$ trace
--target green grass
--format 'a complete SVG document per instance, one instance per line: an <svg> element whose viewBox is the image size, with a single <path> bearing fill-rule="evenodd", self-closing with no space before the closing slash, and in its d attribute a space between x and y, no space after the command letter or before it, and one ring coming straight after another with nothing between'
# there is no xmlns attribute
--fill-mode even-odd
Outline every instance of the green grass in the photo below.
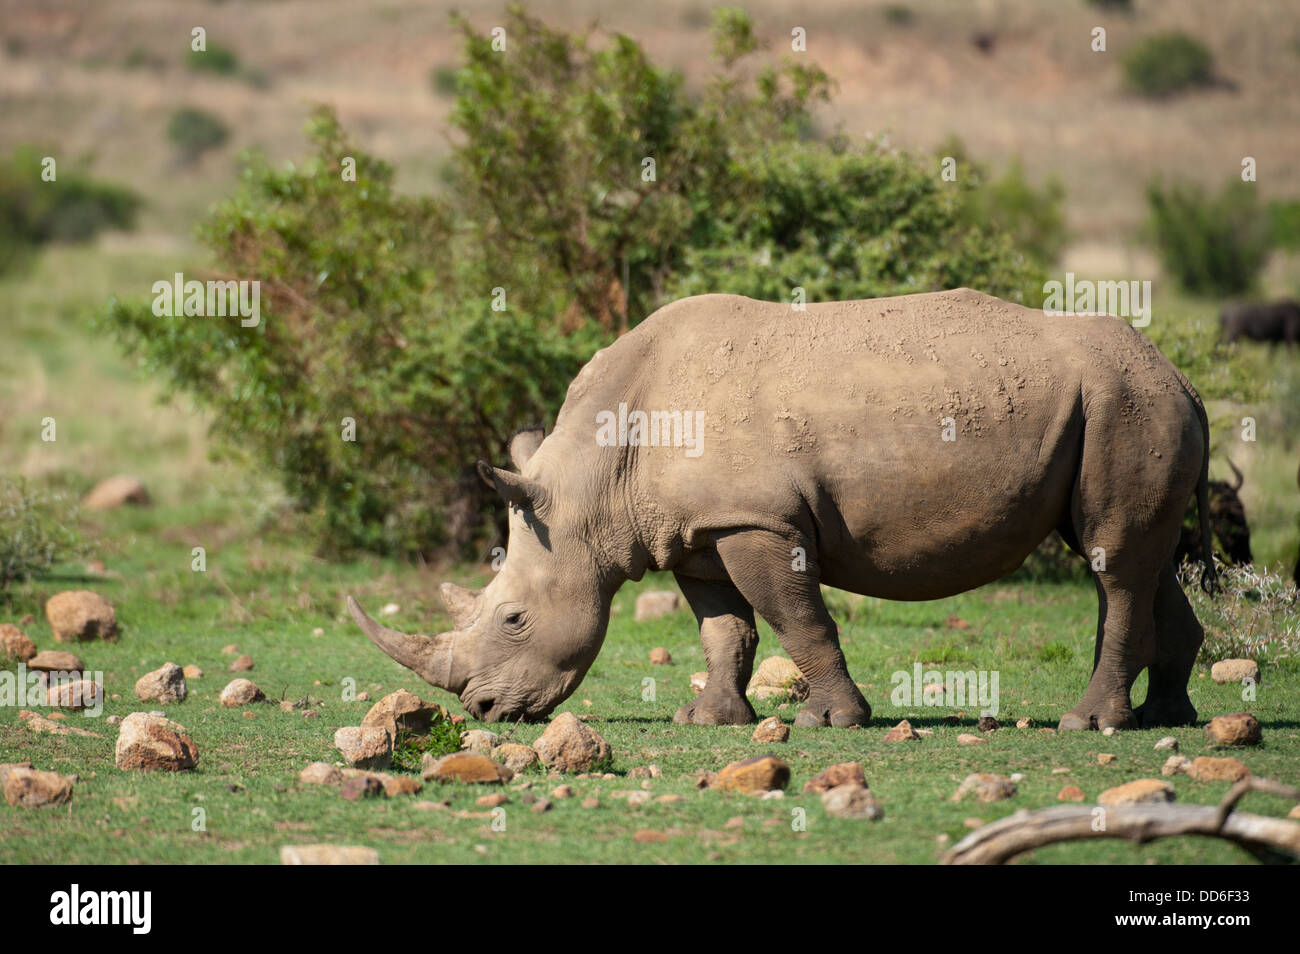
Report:
<svg viewBox="0 0 1300 954"><path fill-rule="evenodd" d="M353 592L372 611L390 600L402 606L392 625L433 632L450 625L435 594L441 578L479 586L491 576L486 566L433 570L373 559L342 565L318 560L287 518L279 491L232 462L211 463L201 421L182 404L156 402L157 390L85 329L85 313L114 291L138 289L184 265L163 255L110 254L93 248L51 250L31 276L0 282L0 330L19 346L0 352L0 424L6 470L77 491L118 470L141 475L159 503L153 509L83 515L83 528L111 576L89 577L77 565L15 589L0 622L36 617L25 629L42 649L54 647L41 607L59 589L89 587L115 602L123 631L119 643L72 646L90 669L104 672L107 715L162 708L185 727L201 751L196 771L149 775L121 772L113 764L114 727L72 715L101 738L36 736L20 725L15 708L0 708L0 761L22 760L80 777L70 806L36 811L0 806L0 857L11 863L275 863L281 844L321 842L373 845L385 862L935 862L938 836L960 839L968 817L990 821L1018 809L1052 806L1062 785L1078 785L1092 801L1106 787L1157 774L1166 754L1153 751L1155 739L1172 733L1190 757L1203 752L1201 729L1054 736L1040 732L1080 698L1091 667L1096 595L1088 583L1004 583L945 601L905 604L829 592L850 667L876 714L863 730L793 730L787 744L756 747L748 729L673 726L672 713L690 698L689 675L705 667L693 618L686 612L641 625L631 619L637 591L672 585L670 578L648 579L619 592L606 645L585 681L562 709L585 715L613 746L615 780L568 780L579 796L534 815L511 787L504 832L473 801L484 789L430 784L420 796L349 803L334 790L298 785L297 773L313 760L335 761L334 729L359 722L370 703L344 701L345 685L379 696L403 687L460 711L458 704L371 648L342 611L343 595ZM1190 691L1202 717L1249 709L1264 725L1265 745L1239 755L1256 774L1300 783L1300 669L1269 670L1254 702L1196 672ZM942 722L948 710L892 706L890 674L916 662L999 671L1002 726L983 747L958 746L955 736L971 730L979 713L967 708L956 726ZM1209 863L1247 860L1236 848L1199 838L1135 846L1107 841L1040 849L1025 862ZM886 813L877 823L831 819L801 785L826 765L859 759ZM695 789L696 773L769 749L789 763L794 777L786 798L770 801ZM233 642L255 658L252 678L273 700L320 699L317 720L270 705L253 706L254 718L218 706L217 695L232 676L220 648ZM205 669L185 703L163 707L134 701L134 680L168 660ZM1026 774L1015 799L993 805L949 801L963 777L974 771ZM627 770L654 762L663 770L652 794L680 794L684 802L630 807L613 794L641 788ZM1217 803L1228 785L1173 780L1183 803ZM935 733L921 742L885 745L883 731L903 717ZM1242 809L1280 815L1289 807L1275 796L1251 795ZM59 442L39 445L39 419L48 412L59 418ZM560 783L536 769L524 775L543 796ZM662 644L673 654L671 667L650 667L648 650ZM632 839L641 828L667 833L668 842L641 844ZM763 705L758 712L792 721L796 709ZM194 546L206 549L207 571L190 571ZM760 656L780 651L769 629L763 626ZM532 743L543 727L524 724L512 736ZM656 679L655 701L641 701L645 678ZM792 829L793 809L806 811L806 832ZM205 810L206 832L191 829L197 808ZM1036 721L1029 732L1012 727L1024 715ZM579 807L589 794L601 798L599 809ZM444 799L451 808L430 811L420 805ZM1119 756L1111 766L1096 763L1103 751ZM1260 549L1281 550L1286 537L1278 536ZM1276 513L1287 512L1278 481Z"/></svg>

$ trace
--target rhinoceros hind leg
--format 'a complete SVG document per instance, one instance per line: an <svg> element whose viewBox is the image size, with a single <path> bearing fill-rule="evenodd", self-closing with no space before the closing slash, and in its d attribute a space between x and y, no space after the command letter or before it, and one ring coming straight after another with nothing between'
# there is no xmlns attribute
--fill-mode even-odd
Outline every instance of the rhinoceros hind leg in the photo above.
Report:
<svg viewBox="0 0 1300 954"><path fill-rule="evenodd" d="M1148 692L1145 702L1134 711L1143 728L1192 725L1197 721L1197 712L1189 697L1187 687L1205 633L1178 582L1174 567L1171 563L1161 572L1155 601L1156 657L1148 670Z"/></svg>
<svg viewBox="0 0 1300 954"><path fill-rule="evenodd" d="M872 711L850 676L839 644L837 627L822 600L815 548L809 539L786 538L770 531L750 530L733 533L719 539L716 550L740 592L772 626L787 653L809 682L810 697L795 719L796 727L848 727L868 724ZM798 547L806 556L806 568L794 570L790 555Z"/></svg>
<svg viewBox="0 0 1300 954"><path fill-rule="evenodd" d="M730 581L708 581L677 574L676 579L699 624L708 672L707 686L696 699L679 709L674 716L674 723L704 725L741 725L756 722L757 716L745 695L745 689L750 678L758 639L753 609Z"/></svg>

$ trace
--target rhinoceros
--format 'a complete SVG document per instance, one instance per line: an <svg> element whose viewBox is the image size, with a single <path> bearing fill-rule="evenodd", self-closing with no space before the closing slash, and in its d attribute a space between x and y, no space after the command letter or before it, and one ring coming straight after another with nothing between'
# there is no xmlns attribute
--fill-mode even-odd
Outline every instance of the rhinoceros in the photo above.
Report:
<svg viewBox="0 0 1300 954"><path fill-rule="evenodd" d="M1229 344L1242 337L1275 345L1284 342L1289 345L1300 344L1300 305L1290 299L1275 302L1234 304L1227 307L1221 312L1220 319L1221 329Z"/></svg>
<svg viewBox="0 0 1300 954"><path fill-rule="evenodd" d="M743 724L757 719L745 694L758 642L754 613L766 619L810 686L796 726L860 726L872 713L850 674L820 584L884 599L918 601L950 596L997 580L1012 571L1053 531L1094 565L1099 611L1093 672L1080 702L1060 718L1061 729L1187 724L1197 718L1186 687L1204 633L1176 577L1172 558L1187 502L1197 494L1203 538L1207 539L1208 424L1196 390L1150 341L1119 317L1052 316L967 289L794 307L726 294L673 301L593 357L571 383L551 433L521 431L508 447L515 472L478 461L479 474L509 505L507 558L493 581L477 592L445 582L440 589L455 629L435 636L408 635L377 624L349 597L353 619L379 648L432 684L456 694L472 717L486 721L542 720L577 688L602 647L615 591L651 570L671 570L697 620L708 669L707 688L674 715L679 724ZM1134 711L1129 691L1142 669L1150 671L1146 703ZM1200 584L1213 591L1217 580L1210 562Z"/></svg>

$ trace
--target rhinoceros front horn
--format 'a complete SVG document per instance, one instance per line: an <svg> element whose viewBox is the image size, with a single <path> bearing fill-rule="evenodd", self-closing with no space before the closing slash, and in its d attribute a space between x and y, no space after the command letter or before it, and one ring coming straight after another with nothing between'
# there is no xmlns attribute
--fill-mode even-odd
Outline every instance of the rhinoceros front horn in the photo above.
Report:
<svg viewBox="0 0 1300 954"><path fill-rule="evenodd" d="M347 599L347 608L356 623L373 643L394 660L421 676L426 682L459 695L465 686L464 665L458 666L454 651L459 633L454 631L433 637L407 634L386 627L369 617L350 595Z"/></svg>

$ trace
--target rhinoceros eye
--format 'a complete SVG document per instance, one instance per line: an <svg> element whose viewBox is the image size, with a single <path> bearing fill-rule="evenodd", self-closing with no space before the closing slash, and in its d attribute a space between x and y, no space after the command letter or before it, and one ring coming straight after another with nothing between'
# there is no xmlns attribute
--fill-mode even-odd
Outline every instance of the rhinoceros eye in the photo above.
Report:
<svg viewBox="0 0 1300 954"><path fill-rule="evenodd" d="M522 614L518 613L511 613L506 616L505 623L510 626L516 626L522 621Z"/></svg>
<svg viewBox="0 0 1300 954"><path fill-rule="evenodd" d="M527 627L527 616L525 608L517 605L509 607L503 607L499 612L496 618L499 628L506 636L514 638L523 638Z"/></svg>

